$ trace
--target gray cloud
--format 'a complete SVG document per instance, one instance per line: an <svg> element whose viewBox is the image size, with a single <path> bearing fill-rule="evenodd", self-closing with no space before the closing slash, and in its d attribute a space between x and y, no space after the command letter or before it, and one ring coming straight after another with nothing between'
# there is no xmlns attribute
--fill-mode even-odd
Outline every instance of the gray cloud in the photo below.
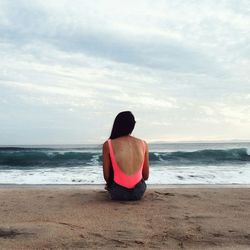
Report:
<svg viewBox="0 0 250 250"><path fill-rule="evenodd" d="M18 5L15 7L13 3L6 11L6 16L9 24L0 26L0 33L3 41L21 46L34 43L42 43L52 45L65 52L72 53L83 53L92 56L104 58L118 62L157 69L181 72L214 73L220 69L213 60L199 50L188 46L176 40L170 40L157 35L153 37L149 35L139 36L122 35L107 28L102 29L101 24L91 27L82 27L73 23L69 24L58 21L58 19L53 20L49 13L35 5Z"/></svg>

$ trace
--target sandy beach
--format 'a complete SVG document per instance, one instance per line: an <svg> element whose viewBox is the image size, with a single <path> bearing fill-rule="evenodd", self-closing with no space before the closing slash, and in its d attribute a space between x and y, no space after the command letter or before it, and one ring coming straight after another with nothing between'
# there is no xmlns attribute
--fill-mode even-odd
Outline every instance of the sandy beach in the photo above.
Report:
<svg viewBox="0 0 250 250"><path fill-rule="evenodd" d="M107 193L102 186L23 186L0 186L0 249L121 249L125 248L132 249L250 249L250 191L249 187L204 187L194 186L184 187L173 186L149 187L142 201L132 202L115 202L110 200Z"/></svg>

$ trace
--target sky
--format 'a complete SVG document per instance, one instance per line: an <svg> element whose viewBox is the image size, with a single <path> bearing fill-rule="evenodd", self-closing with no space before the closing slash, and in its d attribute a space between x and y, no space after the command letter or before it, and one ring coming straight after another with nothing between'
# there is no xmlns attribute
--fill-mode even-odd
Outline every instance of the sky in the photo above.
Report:
<svg viewBox="0 0 250 250"><path fill-rule="evenodd" d="M144 139L149 142L162 141L250 140L250 2L246 0L192 0L158 1L150 0L97 0L93 1L79 0L0 0L0 145L35 144L56 144L101 143L109 137L114 118L120 111L129 110L133 112L137 122L133 135Z"/></svg>

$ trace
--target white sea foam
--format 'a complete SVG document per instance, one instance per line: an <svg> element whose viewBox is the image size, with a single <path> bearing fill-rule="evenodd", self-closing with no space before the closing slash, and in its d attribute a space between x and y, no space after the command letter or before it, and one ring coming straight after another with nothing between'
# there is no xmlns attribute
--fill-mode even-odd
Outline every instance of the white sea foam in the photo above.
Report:
<svg viewBox="0 0 250 250"><path fill-rule="evenodd" d="M247 148L247 154L250 155L250 148Z"/></svg>
<svg viewBox="0 0 250 250"><path fill-rule="evenodd" d="M161 166L155 166L150 169L150 177L147 183L152 184L250 184L250 164L246 165L228 166L168 166L167 167ZM87 167L55 168L38 169L28 170L1 170L0 175L0 183L3 184L103 184L104 182L102 175L102 166L89 166Z"/></svg>

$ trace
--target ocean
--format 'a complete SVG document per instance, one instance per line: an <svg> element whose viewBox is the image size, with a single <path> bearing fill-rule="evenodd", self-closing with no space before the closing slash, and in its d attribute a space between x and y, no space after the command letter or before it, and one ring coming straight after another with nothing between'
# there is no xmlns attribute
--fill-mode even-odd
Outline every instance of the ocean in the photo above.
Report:
<svg viewBox="0 0 250 250"><path fill-rule="evenodd" d="M250 142L236 142L234 143L167 143L149 144L150 172L150 177L147 183L150 184L250 184ZM102 145L90 145L85 144L81 145L62 145L30 146L0 146L0 184L104 184L104 180L102 174Z"/></svg>

